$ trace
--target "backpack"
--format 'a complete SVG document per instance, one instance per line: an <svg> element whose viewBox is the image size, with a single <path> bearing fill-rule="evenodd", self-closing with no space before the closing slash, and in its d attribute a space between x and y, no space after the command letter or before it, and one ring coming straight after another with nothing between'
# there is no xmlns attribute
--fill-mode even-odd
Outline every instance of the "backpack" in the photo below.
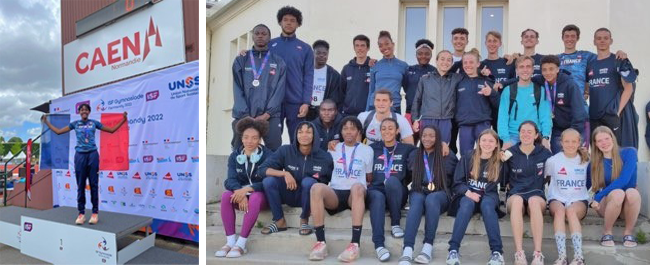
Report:
<svg viewBox="0 0 650 266"><path fill-rule="evenodd" d="M516 101L518 84L517 82L516 82L508 86L510 87L509 104L508 114L510 115L512 111L513 106ZM539 121L539 109L541 98L541 86L533 82L534 86L534 90L535 104L537 112L538 119ZM514 119L517 120L518 103L515 109L515 114Z"/></svg>
<svg viewBox="0 0 650 266"><path fill-rule="evenodd" d="M366 130L374 118L375 114L376 114L376 110L372 110L366 118L363 123L362 138L363 136L363 143L366 143L367 138L366 137ZM392 118L396 120L397 120L397 114L391 111L390 113ZM396 137L396 140L399 141L401 140L401 136L399 132L398 133Z"/></svg>

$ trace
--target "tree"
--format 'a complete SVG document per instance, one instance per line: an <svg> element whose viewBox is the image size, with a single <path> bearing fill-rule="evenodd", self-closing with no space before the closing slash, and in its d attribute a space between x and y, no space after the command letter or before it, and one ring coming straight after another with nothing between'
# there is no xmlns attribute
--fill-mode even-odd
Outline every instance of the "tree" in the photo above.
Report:
<svg viewBox="0 0 650 266"><path fill-rule="evenodd" d="M14 143L21 143L23 142L21 138L19 137L13 137L7 142Z"/></svg>
<svg viewBox="0 0 650 266"><path fill-rule="evenodd" d="M5 140L3 136L0 136L0 143L4 143L5 141Z"/></svg>
<svg viewBox="0 0 650 266"><path fill-rule="evenodd" d="M17 142L12 145L11 150L12 154L16 155L17 154L21 152L22 148L22 144L18 142Z"/></svg>
<svg viewBox="0 0 650 266"><path fill-rule="evenodd" d="M5 153L5 150L4 145L0 144L0 157L4 157Z"/></svg>

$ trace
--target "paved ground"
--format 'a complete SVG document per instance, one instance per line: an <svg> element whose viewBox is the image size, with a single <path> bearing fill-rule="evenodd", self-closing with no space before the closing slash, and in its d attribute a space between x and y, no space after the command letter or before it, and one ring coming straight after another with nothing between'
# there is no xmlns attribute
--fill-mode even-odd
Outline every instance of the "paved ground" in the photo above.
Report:
<svg viewBox="0 0 650 266"><path fill-rule="evenodd" d="M164 250L177 252L195 258L198 265L198 259L199 249L198 244L192 242L170 238L158 236L155 242L155 247ZM45 264L49 264L49 263L24 255L17 249L6 245L0 244L0 265L22 265ZM129 237L134 239L141 238L138 234ZM166 263L172 264L170 261Z"/></svg>

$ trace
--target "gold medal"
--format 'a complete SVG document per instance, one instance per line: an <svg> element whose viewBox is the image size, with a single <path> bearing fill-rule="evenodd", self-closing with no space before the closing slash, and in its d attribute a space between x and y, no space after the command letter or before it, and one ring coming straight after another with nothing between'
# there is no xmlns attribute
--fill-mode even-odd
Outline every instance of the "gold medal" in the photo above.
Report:
<svg viewBox="0 0 650 266"><path fill-rule="evenodd" d="M435 186L434 183L430 182L432 183L429 183L427 187L429 191L433 191L435 190Z"/></svg>

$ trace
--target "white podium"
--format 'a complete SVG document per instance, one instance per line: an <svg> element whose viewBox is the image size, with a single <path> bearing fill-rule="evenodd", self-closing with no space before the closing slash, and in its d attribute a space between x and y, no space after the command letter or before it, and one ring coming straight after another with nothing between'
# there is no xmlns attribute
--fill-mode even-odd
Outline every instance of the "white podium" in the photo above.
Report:
<svg viewBox="0 0 650 266"><path fill-rule="evenodd" d="M25 208L13 206L8 206L0 209L0 243L10 246L17 249L20 249L21 233L22 235L21 224L21 216L27 214L39 212L39 210Z"/></svg>
<svg viewBox="0 0 650 266"><path fill-rule="evenodd" d="M86 209L87 218L85 225L75 225L74 220L78 213L75 208L67 207L61 207L48 210L32 212L21 215L20 226L20 249L23 254L54 264L72 264L109 265L124 264L130 260L154 246L155 234L150 234L148 229L145 238L130 242L128 236L141 228L150 226L153 218L140 216L100 211L99 223L95 225L87 224L91 211Z"/></svg>

